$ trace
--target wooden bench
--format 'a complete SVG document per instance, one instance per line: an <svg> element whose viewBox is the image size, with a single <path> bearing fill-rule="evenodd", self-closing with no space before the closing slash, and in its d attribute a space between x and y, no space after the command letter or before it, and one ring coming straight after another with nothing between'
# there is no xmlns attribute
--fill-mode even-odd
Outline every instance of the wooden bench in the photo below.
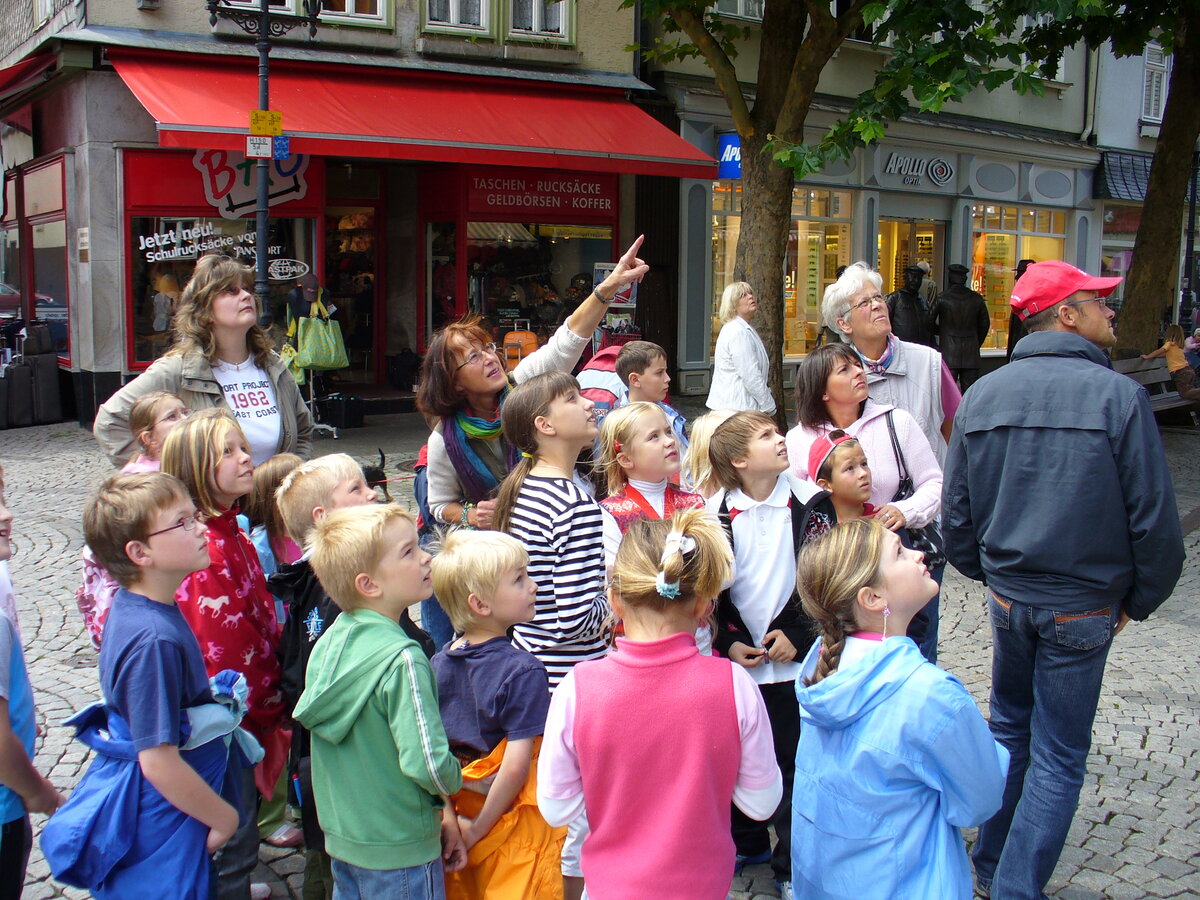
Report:
<svg viewBox="0 0 1200 900"><path fill-rule="evenodd" d="M1156 416L1166 424L1176 424L1182 421L1191 425L1200 424L1197 414L1200 410L1200 403L1181 397L1175 387L1174 379L1169 372L1164 358L1145 359L1139 358L1113 360L1114 370L1133 379L1145 387L1148 393L1151 407Z"/></svg>

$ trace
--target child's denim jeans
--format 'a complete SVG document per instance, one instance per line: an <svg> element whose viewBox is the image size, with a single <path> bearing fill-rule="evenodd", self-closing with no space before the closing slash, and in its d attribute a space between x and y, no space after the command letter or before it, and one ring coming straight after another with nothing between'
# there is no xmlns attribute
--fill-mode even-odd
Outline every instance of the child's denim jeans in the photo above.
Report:
<svg viewBox="0 0 1200 900"><path fill-rule="evenodd" d="M375 870L357 867L336 859L331 860L334 883L333 900L379 900L384 897L390 900L446 900L442 859L437 858L424 865L390 870Z"/></svg>

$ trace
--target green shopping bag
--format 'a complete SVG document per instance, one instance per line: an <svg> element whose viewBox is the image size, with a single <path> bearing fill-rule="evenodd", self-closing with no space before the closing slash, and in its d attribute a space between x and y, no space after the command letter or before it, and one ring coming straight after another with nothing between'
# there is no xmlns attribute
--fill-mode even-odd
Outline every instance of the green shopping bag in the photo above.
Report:
<svg viewBox="0 0 1200 900"><path fill-rule="evenodd" d="M304 385L306 374L304 369L296 363L298 352L294 343L297 330L297 321L293 319L289 308L287 315L288 328L283 344L278 352L281 359L293 377L297 385Z"/></svg>
<svg viewBox="0 0 1200 900"><path fill-rule="evenodd" d="M349 363L340 325L336 320L331 319L319 296L310 307L313 315L299 319L296 364L302 368L312 370L333 370L347 368Z"/></svg>

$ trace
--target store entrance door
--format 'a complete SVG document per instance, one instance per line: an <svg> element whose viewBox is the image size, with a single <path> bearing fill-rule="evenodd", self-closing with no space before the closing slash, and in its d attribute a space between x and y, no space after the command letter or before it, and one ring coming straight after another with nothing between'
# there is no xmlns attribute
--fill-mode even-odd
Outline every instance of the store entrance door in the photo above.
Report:
<svg viewBox="0 0 1200 900"><path fill-rule="evenodd" d="M901 289L904 283L903 272L906 267L923 260L930 264L932 277L940 287L945 287L945 243L946 223L942 221L922 219L890 219L880 218L879 223L879 270L883 277L885 294Z"/></svg>
<svg viewBox="0 0 1200 900"><path fill-rule="evenodd" d="M377 377L383 366L381 341L385 332L379 320L377 233L378 211L375 206L346 206L326 207L325 252L325 301L338 307L332 316L340 322L350 367L338 373L341 381L358 384L373 384L382 382Z"/></svg>

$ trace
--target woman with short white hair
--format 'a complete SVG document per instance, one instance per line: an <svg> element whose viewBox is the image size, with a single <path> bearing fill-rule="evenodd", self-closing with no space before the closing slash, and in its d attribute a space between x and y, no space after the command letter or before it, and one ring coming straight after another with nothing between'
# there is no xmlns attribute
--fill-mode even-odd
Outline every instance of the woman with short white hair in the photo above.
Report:
<svg viewBox="0 0 1200 900"><path fill-rule="evenodd" d="M718 311L719 318L724 323L718 336L714 353L714 367L710 390L706 403L708 409L759 410L771 416L775 413L776 405L768 385L769 360L765 346L750 322L758 310L758 304L750 285L745 282L733 282L724 289Z"/></svg>

